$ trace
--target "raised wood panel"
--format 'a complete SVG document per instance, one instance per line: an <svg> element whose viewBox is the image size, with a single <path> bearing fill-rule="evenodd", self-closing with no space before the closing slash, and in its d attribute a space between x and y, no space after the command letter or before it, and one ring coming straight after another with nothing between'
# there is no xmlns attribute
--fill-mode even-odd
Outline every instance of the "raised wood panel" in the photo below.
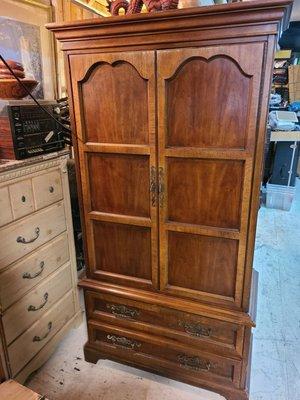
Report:
<svg viewBox="0 0 300 400"><path fill-rule="evenodd" d="M148 124L148 104L147 80L140 76L134 66L126 62L121 61L112 64L102 63L94 65L81 85L82 110L85 128L85 140L89 142L141 144L145 144L149 142ZM92 102L95 113L91 112L91 104Z"/></svg>
<svg viewBox="0 0 300 400"><path fill-rule="evenodd" d="M221 160L185 159L183 158L168 158L167 164L168 200L168 219L172 221L186 223L233 229L239 229L240 225L241 202L242 196L244 173L244 165L243 161Z"/></svg>
<svg viewBox="0 0 300 400"><path fill-rule="evenodd" d="M239 45L232 44L197 48L187 48L158 51L157 61L158 69L158 142L159 164L161 172L161 186L164 192L159 214L160 246L161 289L170 294L235 308L239 308L241 304L248 223L248 215L251 196L250 190L252 179L253 163L256 135L256 119L258 111L258 99L256 94L259 90L260 82L262 59L257 63L248 55L255 53L262 58L263 48L262 43L248 43ZM222 250L212 250L213 246Z"/></svg>
<svg viewBox="0 0 300 400"><path fill-rule="evenodd" d="M222 56L207 60L202 58L192 58L187 60L166 83L167 121L167 146L201 147L210 148L245 148L246 144L247 125L249 102L248 103L251 86L250 77L244 74L236 63L232 59Z"/></svg>
<svg viewBox="0 0 300 400"><path fill-rule="evenodd" d="M85 132L98 142L104 139L104 143L126 144L152 144L155 137L154 127L155 123L154 108L154 51L140 51L134 52L94 53L87 56L79 55L71 55L70 58L76 114L75 113L77 133L81 141L86 141ZM105 133L101 132L93 121L100 123ZM89 131L92 126L100 136ZM90 122L91 126L87 124L86 117ZM95 91L94 88L99 86L99 90ZM136 126L131 122L135 120ZM91 80L95 82L90 84Z"/></svg>
<svg viewBox="0 0 300 400"><path fill-rule="evenodd" d="M168 232L169 259L168 268L168 285L191 289L197 291L233 298L235 294L238 247L238 241L228 239L174 232Z"/></svg>
<svg viewBox="0 0 300 400"><path fill-rule="evenodd" d="M192 154L196 156L204 154L208 157L220 158L221 154L228 152L227 158L239 159L249 157L254 151L256 136L256 120L258 113L258 96L264 47L262 43L246 43L238 45L233 44L166 50L158 51L157 61L158 69L158 131L160 154L160 165L163 166L168 151L177 150L178 156ZM260 61L255 63L249 54L256 54Z"/></svg>
<svg viewBox="0 0 300 400"><path fill-rule="evenodd" d="M149 156L144 156L132 155L91 153L88 158L89 179L91 190L91 209L95 211L145 217L150 217L150 201L149 188L150 184L149 167Z"/></svg>
<svg viewBox="0 0 300 400"><path fill-rule="evenodd" d="M151 233L149 228L138 227L120 224L116 224L93 221L94 235L94 239L96 263L95 270L115 275L116 279L118 275L124 275L147 280L151 280ZM115 277L111 276L111 282Z"/></svg>
<svg viewBox="0 0 300 400"><path fill-rule="evenodd" d="M156 166L155 93L155 56L153 51L97 53L86 56L72 55L70 59L74 105L78 142L78 152L80 180L82 184L84 221L86 234L87 271L99 279L111 282L116 282L130 286L157 287L158 277L157 248L157 208L150 193L151 172ZM113 240L105 240L108 233L113 235Z"/></svg>

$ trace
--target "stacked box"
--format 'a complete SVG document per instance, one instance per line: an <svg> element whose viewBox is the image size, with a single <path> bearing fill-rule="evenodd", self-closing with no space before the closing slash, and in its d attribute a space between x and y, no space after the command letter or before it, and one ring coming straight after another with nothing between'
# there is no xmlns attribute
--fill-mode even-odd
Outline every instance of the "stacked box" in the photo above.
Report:
<svg viewBox="0 0 300 400"><path fill-rule="evenodd" d="M292 65L288 67L289 83L289 98L290 102L299 101L300 101L300 65Z"/></svg>

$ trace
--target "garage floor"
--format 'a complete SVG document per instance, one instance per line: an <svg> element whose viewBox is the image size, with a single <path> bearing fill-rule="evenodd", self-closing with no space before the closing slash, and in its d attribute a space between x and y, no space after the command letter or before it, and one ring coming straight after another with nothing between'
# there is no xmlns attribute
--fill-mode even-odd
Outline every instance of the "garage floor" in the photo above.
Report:
<svg viewBox="0 0 300 400"><path fill-rule="evenodd" d="M259 271L259 282L257 327L254 332L251 390L250 400L300 400L300 354L299 339L300 317L300 182L298 179L297 195L290 212L262 208L259 213L254 267ZM95 365L86 363L83 359L82 347L86 340L85 326L83 325L69 333L50 360L33 376L28 380L27 385L37 392L47 396L49 400L219 400L224 398L220 396L200 389L115 363L101 360Z"/></svg>

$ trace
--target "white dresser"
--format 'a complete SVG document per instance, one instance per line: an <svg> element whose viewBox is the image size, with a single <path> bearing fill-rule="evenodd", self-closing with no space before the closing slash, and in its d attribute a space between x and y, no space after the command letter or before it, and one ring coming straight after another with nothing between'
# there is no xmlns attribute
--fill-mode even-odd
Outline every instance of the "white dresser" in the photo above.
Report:
<svg viewBox="0 0 300 400"><path fill-rule="evenodd" d="M65 333L81 320L81 312L78 299L76 263L67 172L68 152L63 151L45 156L22 161L16 161L0 164L0 295L2 354L2 361L9 376L23 383L27 377L47 360Z"/></svg>

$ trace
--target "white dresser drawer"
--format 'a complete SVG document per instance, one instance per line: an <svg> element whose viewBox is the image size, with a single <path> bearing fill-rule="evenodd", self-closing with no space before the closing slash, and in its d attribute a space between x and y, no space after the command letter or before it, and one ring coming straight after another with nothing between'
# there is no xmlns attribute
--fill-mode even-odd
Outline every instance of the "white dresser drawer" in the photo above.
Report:
<svg viewBox="0 0 300 400"><path fill-rule="evenodd" d="M62 185L60 171L56 170L49 173L38 176L32 179L33 191L35 200L36 208L40 209L60 200L63 198Z"/></svg>
<svg viewBox="0 0 300 400"><path fill-rule="evenodd" d="M12 221L13 219L10 202L8 187L2 187L4 188L0 188L0 227Z"/></svg>
<svg viewBox="0 0 300 400"><path fill-rule="evenodd" d="M12 304L21 298L25 293L29 291L58 268L69 260L69 253L67 232L65 232L45 245L38 249L32 254L19 261L0 275L0 302L4 311L6 309Z"/></svg>
<svg viewBox="0 0 300 400"><path fill-rule="evenodd" d="M46 344L75 314L73 291L70 291L57 303L33 325L8 347L8 353L13 377L39 352Z"/></svg>
<svg viewBox="0 0 300 400"><path fill-rule="evenodd" d="M33 290L26 295L6 311L2 317L7 344L10 344L13 340L30 327L33 323L39 319L67 292L72 288L72 280L70 264L68 263L62 267L52 275L43 281Z"/></svg>
<svg viewBox="0 0 300 400"><path fill-rule="evenodd" d="M48 241L57 236L61 233L66 230L66 223L64 207L63 203L60 202L48 208L23 219L0 230L0 270L4 268L20 258L26 255Z"/></svg>
<svg viewBox="0 0 300 400"><path fill-rule="evenodd" d="M34 212L34 205L32 187L31 180L27 179L14 184L9 186L9 190L13 215L15 220Z"/></svg>

